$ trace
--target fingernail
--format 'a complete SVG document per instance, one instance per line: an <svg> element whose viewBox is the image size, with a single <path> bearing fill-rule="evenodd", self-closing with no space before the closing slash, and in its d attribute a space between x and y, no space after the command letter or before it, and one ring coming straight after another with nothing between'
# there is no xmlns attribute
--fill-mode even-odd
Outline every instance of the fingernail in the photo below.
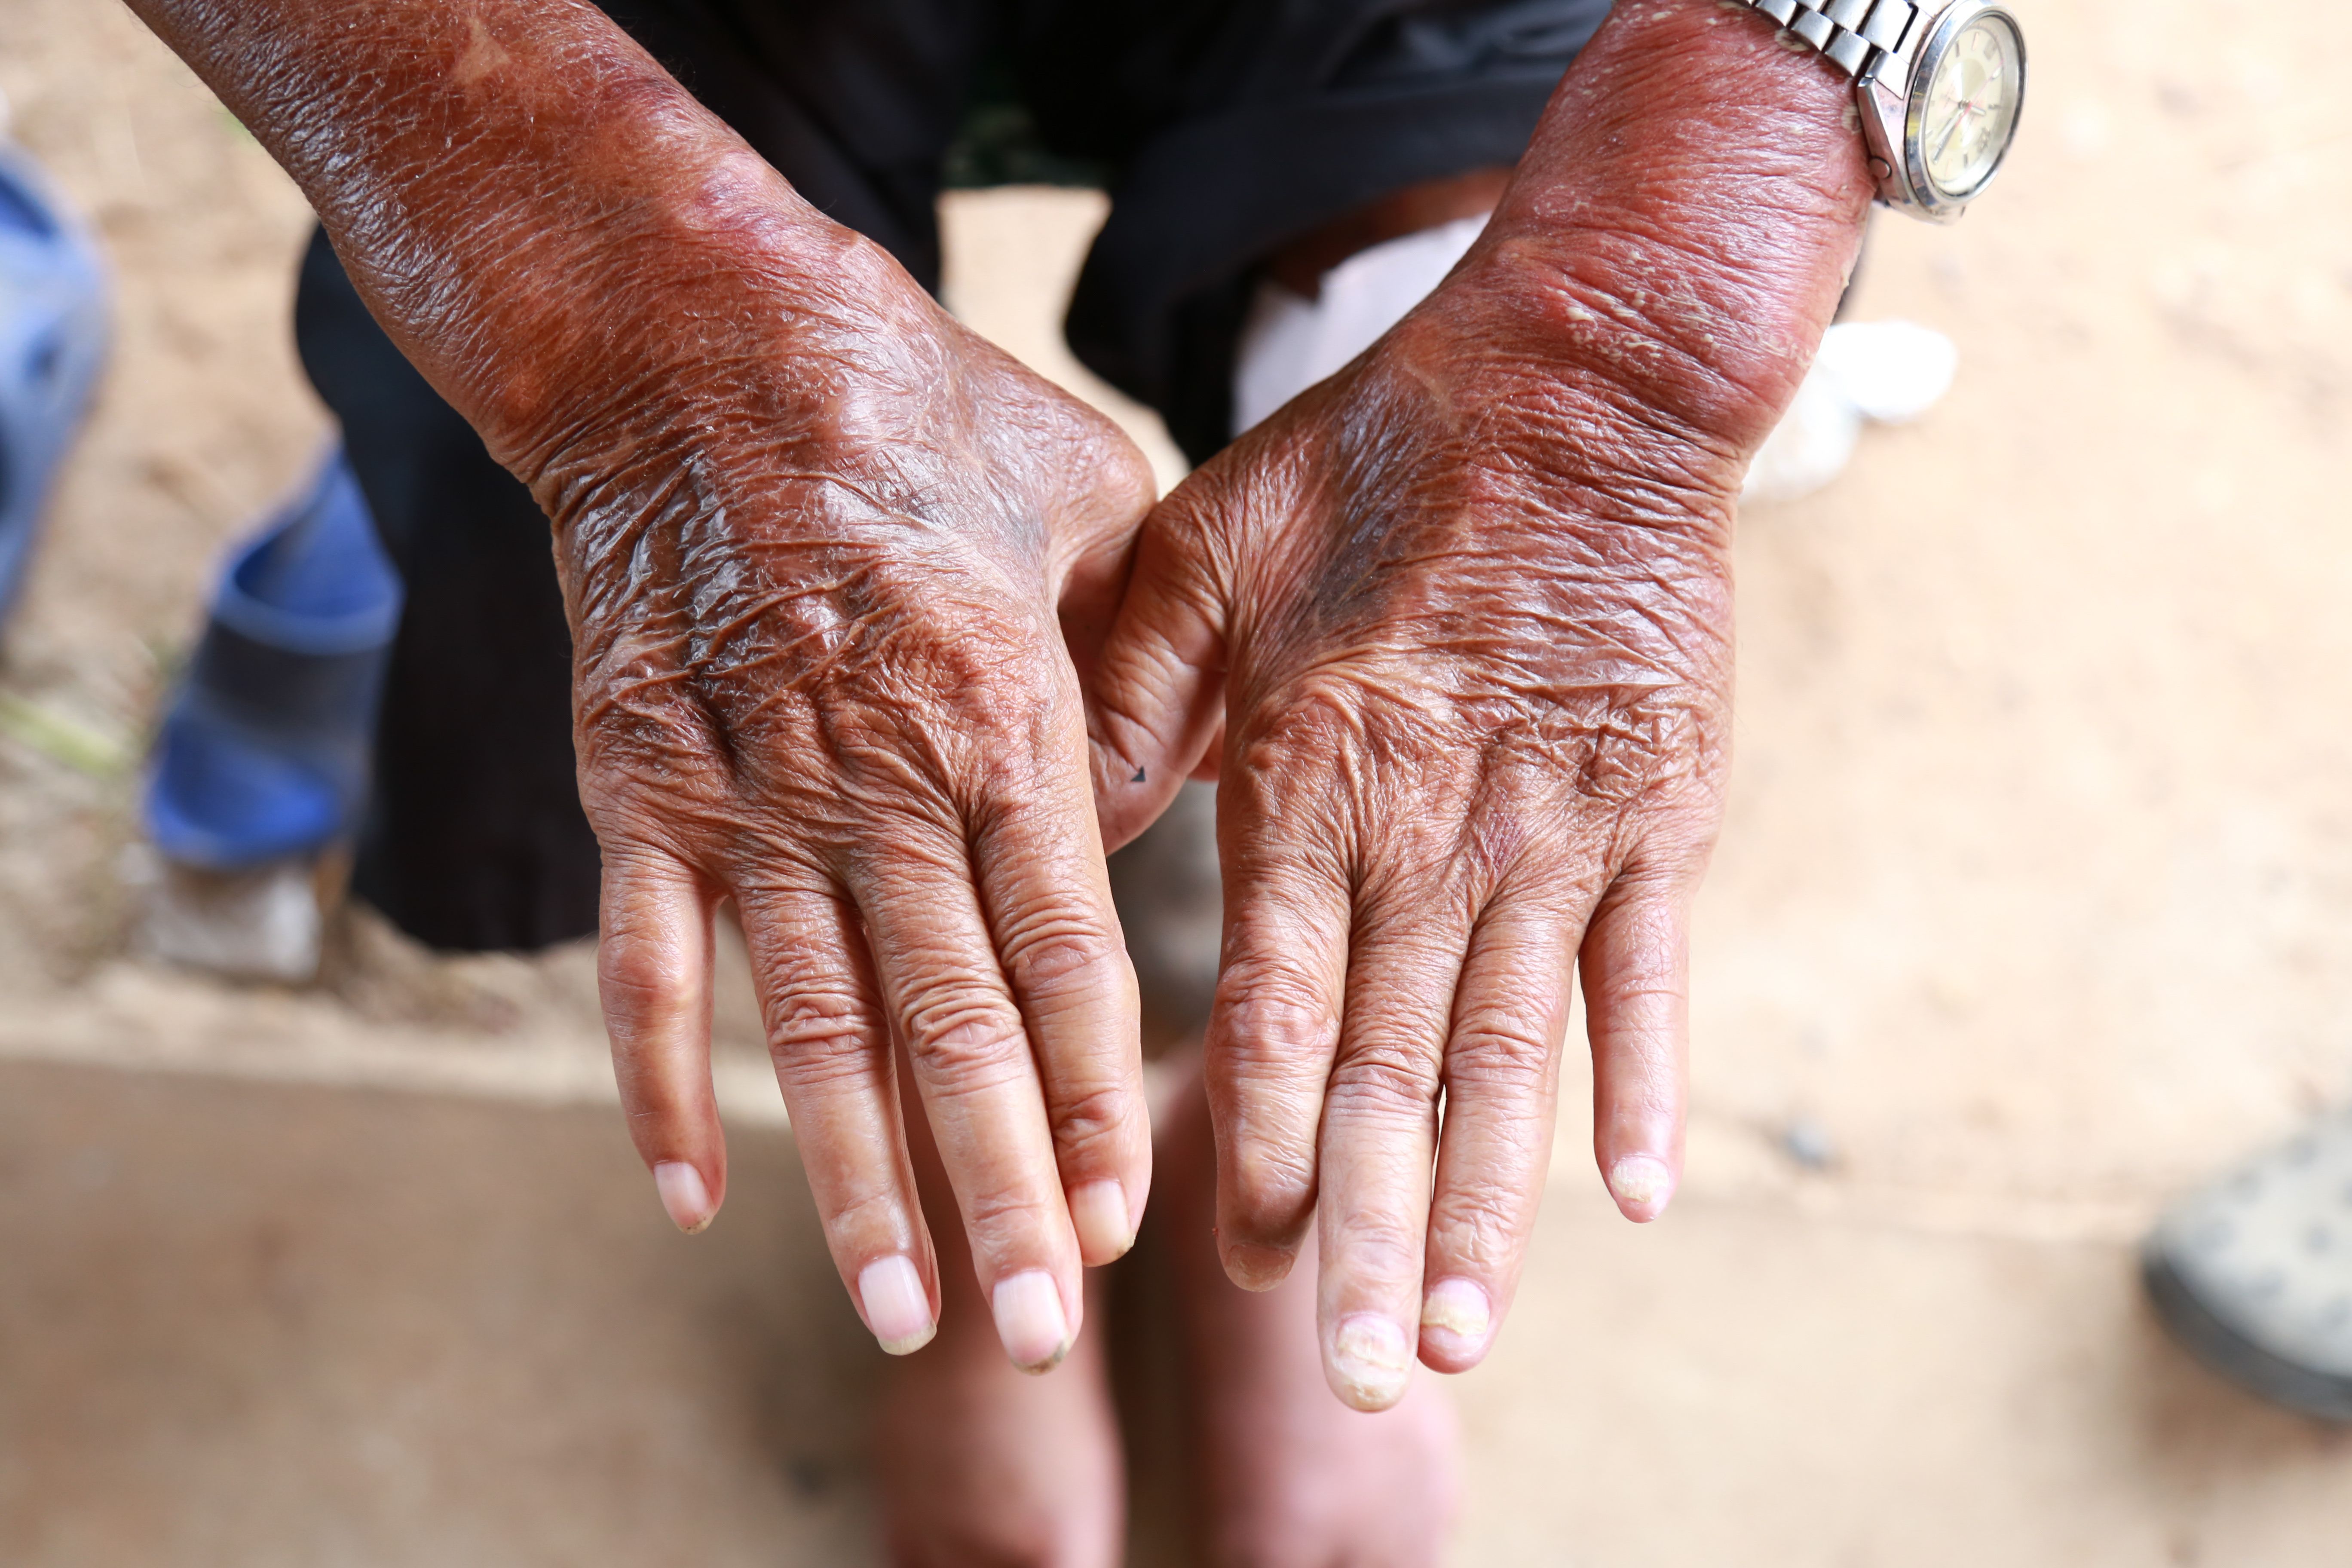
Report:
<svg viewBox="0 0 2352 1568"><path fill-rule="evenodd" d="M935 1336L937 1325L919 1274L910 1258L897 1254L868 1264L858 1276L858 1290L867 1324L886 1352L903 1356L920 1349Z"/></svg>
<svg viewBox="0 0 2352 1568"><path fill-rule="evenodd" d="M1458 1278L1443 1280L1426 1292L1420 1321L1424 1334L1435 1341L1437 1349L1455 1356L1474 1355L1484 1350L1491 1327L1491 1305L1486 1291L1474 1281Z"/></svg>
<svg viewBox="0 0 2352 1568"><path fill-rule="evenodd" d="M1621 1158L1610 1170L1607 1183L1624 1216L1641 1223L1652 1220L1664 1211L1675 1191L1675 1178L1665 1163L1653 1156L1637 1154Z"/></svg>
<svg viewBox="0 0 2352 1568"><path fill-rule="evenodd" d="M654 1172L657 1191L665 1209L677 1227L688 1234L697 1234L708 1227L713 1217L709 1192L698 1169L684 1162L667 1162L656 1164Z"/></svg>
<svg viewBox="0 0 2352 1568"><path fill-rule="evenodd" d="M1401 1397L1410 1373L1412 1352L1402 1328L1388 1318L1364 1312L1341 1319L1334 1333L1328 1365L1337 1392L1349 1404L1361 1410L1375 1411L1388 1408Z"/></svg>
<svg viewBox="0 0 2352 1568"><path fill-rule="evenodd" d="M1293 1254L1279 1248L1255 1244L1236 1244L1224 1249L1224 1263L1228 1276L1235 1285L1246 1290L1262 1291L1273 1289L1286 1279L1293 1265Z"/></svg>
<svg viewBox="0 0 2352 1568"><path fill-rule="evenodd" d="M1013 1364L1027 1372L1044 1372L1057 1364L1068 1352L1071 1337L1058 1286L1051 1275L1039 1268L1015 1274L999 1281L992 1291L992 1313L1000 1340Z"/></svg>
<svg viewBox="0 0 2352 1568"><path fill-rule="evenodd" d="M1114 1179L1082 1184L1070 1194L1070 1213L1083 1255L1091 1264L1107 1264L1128 1251L1135 1241L1124 1186Z"/></svg>

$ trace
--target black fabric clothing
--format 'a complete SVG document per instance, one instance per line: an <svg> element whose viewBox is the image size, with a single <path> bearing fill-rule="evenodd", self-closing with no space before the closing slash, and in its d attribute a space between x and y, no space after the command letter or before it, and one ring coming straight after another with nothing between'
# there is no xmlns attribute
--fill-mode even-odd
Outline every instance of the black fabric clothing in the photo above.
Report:
<svg viewBox="0 0 2352 1568"><path fill-rule="evenodd" d="M341 424L347 454L387 552L404 584L404 602L379 707L370 795L353 868L353 891L411 935L432 946L469 951L533 949L594 931L601 859L578 797L570 725L571 643L552 558L549 523L529 490L491 458L472 427L434 391L374 322L320 233L302 261L295 305L297 342L311 383Z"/></svg>
<svg viewBox="0 0 2352 1568"><path fill-rule="evenodd" d="M604 9L824 212L883 245L928 289L940 281L936 198L966 118L990 89L1059 160L1101 172L1113 205L1080 277L1066 324L1073 348L1098 374L1159 410L1196 462L1224 443L1234 343L1258 264L1282 244L1401 187L1517 161L1559 76L1605 16L1611 0L604 0ZM313 383L342 425L352 463L408 590L380 722L373 803L355 871L354 889L412 935L444 949L530 949L594 931L597 852L577 799L569 731L569 646L543 519L530 497L383 336L321 237L304 258L296 311L298 345Z"/></svg>

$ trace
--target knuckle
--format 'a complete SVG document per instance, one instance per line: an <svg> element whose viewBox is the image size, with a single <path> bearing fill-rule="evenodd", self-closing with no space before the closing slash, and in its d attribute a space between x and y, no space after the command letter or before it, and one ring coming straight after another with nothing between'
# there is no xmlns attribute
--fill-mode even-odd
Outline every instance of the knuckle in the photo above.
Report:
<svg viewBox="0 0 2352 1568"><path fill-rule="evenodd" d="M1009 975L1024 990L1056 991L1074 982L1081 984L1097 975L1123 953L1121 945L1084 912L1056 907L1010 923L1002 940L1002 954Z"/></svg>
<svg viewBox="0 0 2352 1568"><path fill-rule="evenodd" d="M974 739L992 746L1038 733L1045 725L1048 705L1040 702L1040 693L1057 684L1058 670L1034 616L1024 613L1021 600L1009 592L991 596L986 604L965 604L953 624L940 624L906 649L901 674L924 707L955 713ZM909 584L906 596L917 602L934 594L931 584ZM985 562L969 563L984 572Z"/></svg>
<svg viewBox="0 0 2352 1568"><path fill-rule="evenodd" d="M1228 967L1219 983L1212 1048L1226 1058L1261 1058L1286 1063L1328 1053L1336 1042L1339 1023L1336 1009L1314 978L1285 964L1235 964Z"/></svg>
<svg viewBox="0 0 2352 1568"><path fill-rule="evenodd" d="M1051 1208L1037 1192L1017 1185L995 1185L974 1192L963 1205L966 1226L975 1239L991 1238L1000 1244L1011 1237L1045 1232L1054 1215Z"/></svg>
<svg viewBox="0 0 2352 1568"><path fill-rule="evenodd" d="M900 1194L887 1187L845 1195L833 1203L822 1221L829 1249L837 1257L855 1258L878 1241L885 1246L901 1242L909 1229Z"/></svg>
<svg viewBox="0 0 2352 1568"><path fill-rule="evenodd" d="M1549 1085L1559 1056L1549 1031L1516 1018L1483 1017L1470 1021L1456 1031L1447 1054L1444 1070L1448 1084L1473 1083L1515 1088Z"/></svg>
<svg viewBox="0 0 2352 1568"><path fill-rule="evenodd" d="M1441 1067L1435 1055L1421 1043L1375 1039L1356 1047L1335 1068L1328 1094L1334 1109L1352 1116L1387 1123L1424 1121L1434 1112Z"/></svg>
<svg viewBox="0 0 2352 1568"><path fill-rule="evenodd" d="M1133 1096L1122 1088L1108 1086L1056 1098L1050 1108L1051 1125L1056 1146L1067 1152L1100 1142L1118 1140L1131 1125L1139 1108Z"/></svg>
<svg viewBox="0 0 2352 1568"><path fill-rule="evenodd" d="M906 1032L909 1054L942 1082L958 1089L973 1089L998 1081L1013 1071L1026 1069L1027 1042L1018 1019L1000 997L977 987L961 987L919 1001L907 1015Z"/></svg>
<svg viewBox="0 0 2352 1568"><path fill-rule="evenodd" d="M624 1015L655 1011L672 1005L689 994L698 978L693 963L681 944L661 934L624 929L608 931L599 945L598 975L600 994L606 1010Z"/></svg>
<svg viewBox="0 0 2352 1568"><path fill-rule="evenodd" d="M704 787L714 768L723 773L724 749L710 712L684 688L684 680L667 658L650 658L625 645L580 667L575 683L573 733L583 777L602 795L619 794L618 782L649 783L667 792Z"/></svg>
<svg viewBox="0 0 2352 1568"><path fill-rule="evenodd" d="M1330 759L1357 750L1365 737L1367 696L1359 681L1327 671L1305 677L1255 715L1234 748L1240 778L1276 780L1298 767L1302 759Z"/></svg>
<svg viewBox="0 0 2352 1568"><path fill-rule="evenodd" d="M846 1079L866 1079L874 1074L880 1045L876 1021L860 997L846 990L803 986L781 994L770 1007L767 1026L769 1051L780 1068L792 1072L796 1082L810 1087L820 1087Z"/></svg>

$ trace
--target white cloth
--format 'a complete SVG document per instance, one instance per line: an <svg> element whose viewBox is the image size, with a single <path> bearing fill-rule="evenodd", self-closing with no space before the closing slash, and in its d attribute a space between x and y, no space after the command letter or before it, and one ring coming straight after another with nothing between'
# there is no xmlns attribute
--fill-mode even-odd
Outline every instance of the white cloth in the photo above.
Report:
<svg viewBox="0 0 2352 1568"><path fill-rule="evenodd" d="M1260 282L1238 343L1233 387L1233 429L1235 436L1260 422L1299 393L1349 363L1441 282L1482 231L1487 218L1475 216L1367 247L1324 275L1318 297L1311 300L1270 279ZM1741 499L1769 502L1796 499L1824 488L1844 469L1864 422L1898 423L1919 417L1948 390L1957 368L1957 349L1945 335L1910 321L1832 325L1790 410L1753 459Z"/></svg>
<svg viewBox="0 0 2352 1568"><path fill-rule="evenodd" d="M1742 500L1769 502L1794 500L1823 489L1844 469L1864 422L1898 423L1919 417L1948 390L1957 370L1957 347L1940 332L1906 321L1868 323L1837 323L1827 330L1817 356L1790 409L1756 456L1743 486Z"/></svg>
<svg viewBox="0 0 2352 1568"><path fill-rule="evenodd" d="M1310 300L1270 279L1260 282L1238 343L1233 390L1233 433L1237 435L1260 422L1302 391L1347 365L1440 284L1482 231L1487 217L1479 215L1366 247L1324 275L1318 298Z"/></svg>

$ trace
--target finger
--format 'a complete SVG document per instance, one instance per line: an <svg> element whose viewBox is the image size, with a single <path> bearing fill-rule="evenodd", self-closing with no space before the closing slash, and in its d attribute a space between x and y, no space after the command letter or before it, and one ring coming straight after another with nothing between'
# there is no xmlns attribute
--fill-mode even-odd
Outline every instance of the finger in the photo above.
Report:
<svg viewBox="0 0 2352 1568"><path fill-rule="evenodd" d="M1340 1027L1349 932L1350 879L1333 854L1296 841L1284 828L1307 817L1296 800L1315 792L1287 787L1274 766L1244 769L1219 788L1220 847L1224 889L1224 938L1214 1003L1204 1037L1204 1068L1218 1152L1217 1237L1223 1265L1234 1283L1254 1291L1272 1289L1287 1274L1317 1202L1317 1142Z"/></svg>
<svg viewBox="0 0 2352 1568"><path fill-rule="evenodd" d="M972 845L973 868L993 944L1023 1022L1042 1084L1056 1166L1085 1264L1108 1265L1132 1247L1151 1179L1151 1133L1141 1074L1139 1007L1135 975L1119 929L1085 774L1075 765L1023 797L1003 792L980 816ZM1075 690L1070 695L1069 752L1074 763L1079 747Z"/></svg>
<svg viewBox="0 0 2352 1568"><path fill-rule="evenodd" d="M852 886L889 1015L905 1042L915 1079L961 1213L981 1289L991 1302L1000 1338L1014 1363L1033 1372L1049 1369L1067 1352L1082 1319L1081 1263L1056 1164L1040 1078L1020 1012L1003 976L962 843L943 831L900 830L880 861L855 868Z"/></svg>
<svg viewBox="0 0 2352 1568"><path fill-rule="evenodd" d="M1570 966L1580 923L1574 913L1513 898L1490 904L1472 939L1457 991L1444 1066L1444 1119L1430 1215L1419 1319L1419 1354L1425 1364L1447 1373L1465 1371L1484 1358L1508 1310L1537 1217L1548 1166L1557 1103L1559 1053L1567 1021Z"/></svg>
<svg viewBox="0 0 2352 1568"><path fill-rule="evenodd" d="M1186 481L1146 520L1121 607L1096 658L1087 689L1096 801L1106 849L1122 847L1157 816L1202 757L1222 715L1225 658L1223 574L1211 558L1212 532L1204 524L1223 501L1223 488L1214 471L1202 471Z"/></svg>
<svg viewBox="0 0 2352 1568"><path fill-rule="evenodd" d="M1345 1021L1327 1093L1320 1146L1320 1283L1318 1314L1327 1380L1343 1401L1363 1411L1387 1409L1404 1394L1418 1338L1443 1059L1470 919L1447 919L1451 899L1444 889L1417 889L1412 909L1367 907L1360 914L1358 945L1349 961Z"/></svg>
<svg viewBox="0 0 2352 1568"><path fill-rule="evenodd" d="M654 1174L660 1199L673 1222L691 1235L712 1222L724 1196L727 1161L709 1065L713 890L698 873L657 847L638 843L606 844L601 886L599 987L623 1109L635 1146Z"/></svg>
<svg viewBox="0 0 2352 1568"><path fill-rule="evenodd" d="M738 889L737 896L759 989L769 1047L832 1257L867 1327L888 1353L904 1355L922 1347L937 1331L940 1298L935 1253L923 1220L900 1110L889 1032L860 932L841 898L829 891Z"/></svg>
<svg viewBox="0 0 2352 1568"><path fill-rule="evenodd" d="M1224 748L1225 728L1222 700L1220 700L1208 742L1187 777L1192 781L1214 784L1220 776L1223 752Z"/></svg>
<svg viewBox="0 0 2352 1568"><path fill-rule="evenodd" d="M1076 492L1049 501L1047 587L1055 597L1064 647L1082 681L1090 689L1102 644L1116 619L1129 575L1140 524L1154 504L1158 490L1148 462L1125 437L1090 410L1081 410L1081 432L1107 440L1108 451L1074 450L1061 471Z"/></svg>
<svg viewBox="0 0 2352 1568"><path fill-rule="evenodd" d="M1584 936L1579 958L1595 1081L1595 1155L1612 1194L1625 1217L1643 1223L1663 1214L1678 1184L1682 1167L1687 1082L1689 877L1627 869L1605 894Z"/></svg>

